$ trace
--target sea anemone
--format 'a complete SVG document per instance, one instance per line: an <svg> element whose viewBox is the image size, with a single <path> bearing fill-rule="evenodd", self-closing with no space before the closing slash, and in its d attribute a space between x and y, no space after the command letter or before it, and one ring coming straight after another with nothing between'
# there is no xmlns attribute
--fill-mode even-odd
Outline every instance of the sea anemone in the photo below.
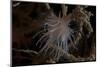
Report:
<svg viewBox="0 0 100 67"><path fill-rule="evenodd" d="M50 11L50 12L47 16L44 21L44 30L38 33L33 37L34 39L37 35L38 37L38 34L41 34L41 32L46 31L48 32L44 33L44 35L42 35L38 41L37 40L36 46L39 46L41 48L39 52L39 53L45 55L43 56L48 56L54 60L56 61L60 59L60 57L66 55L66 56L69 55L69 46L72 46L77 49L77 47L75 47L75 46L81 38L81 36L83 33L82 34L83 30L83 25L85 25L88 30L88 32L91 32L89 33L93 32L93 30L89 21L90 17L93 14L86 12L83 8L83 7L78 6L72 11L73 12L67 15L67 9L68 7L64 5L61 5L62 9L62 15L63 13L62 17L60 12L59 15L60 16L56 16L53 11ZM49 11L51 9L49 5L50 4L46 4L46 5ZM74 30L77 29L78 26L78 30ZM88 35L87 35L88 37L90 36ZM71 25L72 22L72 27ZM76 23L76 27L75 25ZM76 38L75 36L76 34ZM44 42L46 43L43 43Z"/></svg>

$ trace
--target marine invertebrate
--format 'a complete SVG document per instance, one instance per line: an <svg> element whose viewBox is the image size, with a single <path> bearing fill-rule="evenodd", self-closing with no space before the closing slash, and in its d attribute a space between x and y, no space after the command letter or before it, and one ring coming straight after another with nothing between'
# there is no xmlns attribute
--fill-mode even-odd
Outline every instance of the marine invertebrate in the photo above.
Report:
<svg viewBox="0 0 100 67"><path fill-rule="evenodd" d="M70 44L71 46L75 47L75 45L79 40L81 37L83 26L85 23L88 28L90 33L91 32L93 31L89 21L91 15L88 13L86 14L85 12L84 14L83 7L78 6L72 11L73 12L67 15L67 6L63 5L61 5L62 7L62 13L63 15L61 16L60 12L58 17L53 13L55 12L51 11L44 21L44 28L45 26L44 30L38 33L34 36L32 37L34 38L40 34L45 30L48 32L44 33L44 35L42 35L38 41L37 40L36 46L40 46L38 47L41 48L39 52L40 53L44 54L44 56L48 56L47 55L56 61L59 60L60 57L64 55L68 55L70 53L68 52ZM79 28L79 30L75 30L75 27L74 29L70 27L70 23L73 22L73 24L77 23L77 25ZM50 7L49 4L46 4L47 7L50 11ZM75 32L77 35L77 37L75 37ZM45 41L45 43L41 43L43 42ZM70 41L70 43L67 42ZM87 15L88 14L90 15Z"/></svg>

